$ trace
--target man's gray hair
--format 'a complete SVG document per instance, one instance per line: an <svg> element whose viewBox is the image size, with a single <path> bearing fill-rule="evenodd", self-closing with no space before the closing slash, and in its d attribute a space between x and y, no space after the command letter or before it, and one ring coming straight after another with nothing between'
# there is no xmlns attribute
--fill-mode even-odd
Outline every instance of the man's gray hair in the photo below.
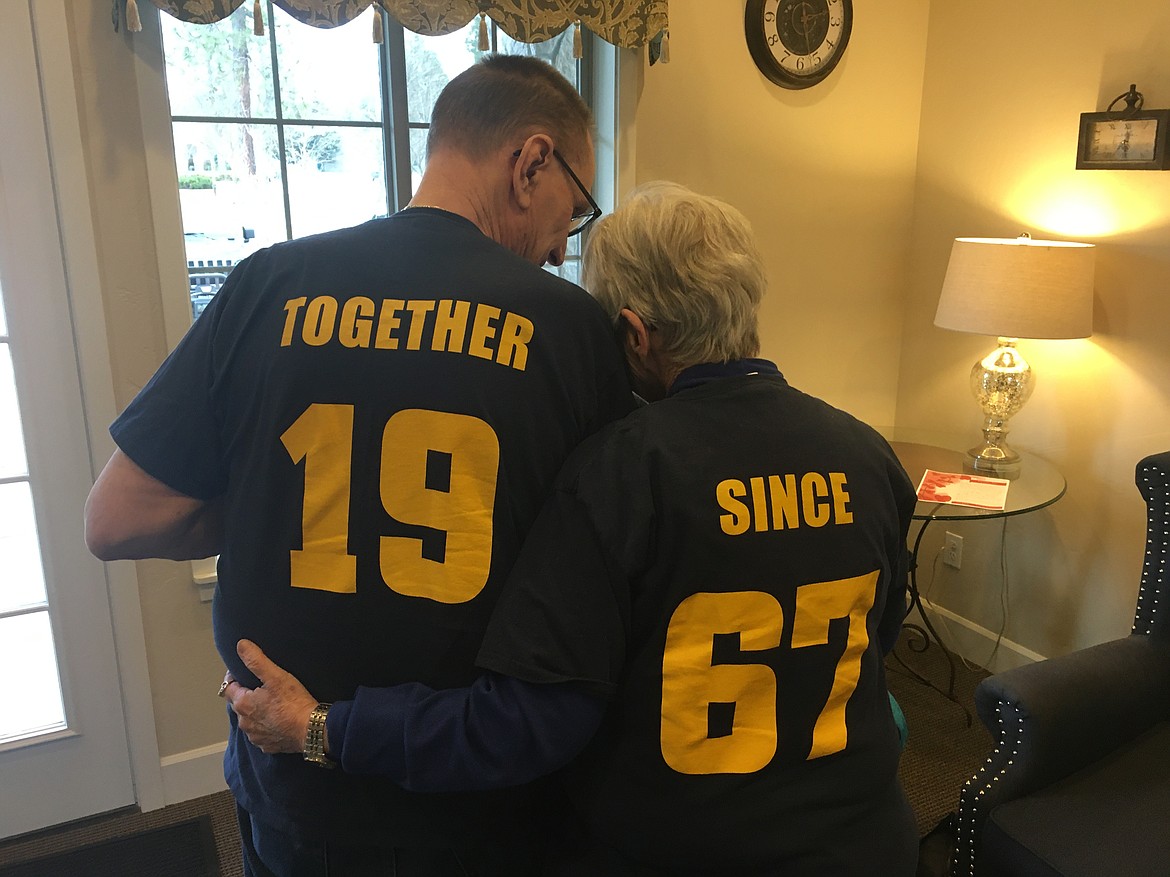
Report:
<svg viewBox="0 0 1170 877"><path fill-rule="evenodd" d="M536 57L489 54L450 81L437 98L431 118L427 144L428 157L441 147L452 146L471 156L482 157L513 141L518 148L531 133L542 132L552 136L563 154L580 160L593 126L593 118L589 107L571 83L551 64Z"/></svg>
<svg viewBox="0 0 1170 877"><path fill-rule="evenodd" d="M678 184L661 181L639 186L615 213L598 221L589 236L583 260L583 285L605 308L615 322L620 309L627 306L660 334L664 352L677 367L757 356L759 348L757 312L768 282L750 224L738 210L719 200L693 192Z"/></svg>

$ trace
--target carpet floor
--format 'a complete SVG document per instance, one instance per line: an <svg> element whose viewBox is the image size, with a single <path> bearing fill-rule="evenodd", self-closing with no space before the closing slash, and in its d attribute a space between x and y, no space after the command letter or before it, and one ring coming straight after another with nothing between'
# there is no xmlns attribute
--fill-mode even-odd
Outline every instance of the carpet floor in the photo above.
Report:
<svg viewBox="0 0 1170 877"><path fill-rule="evenodd" d="M207 874L223 877L242 877L243 873L234 803L227 791L144 813L132 808L100 815L0 842L0 877L6 876L5 868L44 860L48 857L91 848L97 849L132 837L206 818L210 825L210 837L215 849L206 853L213 867ZM189 846L181 841L159 847L152 871L115 870L109 874L160 877L174 875L203 875L190 869ZM72 877L93 877L107 872L93 870L87 863L74 868ZM46 870L32 870L13 874L41 877L56 873ZM162 838L179 840L179 836L162 834Z"/></svg>
<svg viewBox="0 0 1170 877"><path fill-rule="evenodd" d="M906 715L909 735L899 766L900 778L915 813L920 836L924 836L957 807L961 788L985 760L993 748L993 739L974 713L974 691L979 682L989 674L981 668L969 668L955 656L955 703L913 677L915 672L943 691L948 685L948 666L940 648L933 644L921 654L910 648L912 636L905 633L886 662L888 686Z"/></svg>
<svg viewBox="0 0 1170 877"><path fill-rule="evenodd" d="M166 862L166 877L219 877L219 870L210 817L205 814L200 817L97 842L74 849L54 853L22 863L6 866L0 864L0 877L154 877L160 877L160 862Z"/></svg>

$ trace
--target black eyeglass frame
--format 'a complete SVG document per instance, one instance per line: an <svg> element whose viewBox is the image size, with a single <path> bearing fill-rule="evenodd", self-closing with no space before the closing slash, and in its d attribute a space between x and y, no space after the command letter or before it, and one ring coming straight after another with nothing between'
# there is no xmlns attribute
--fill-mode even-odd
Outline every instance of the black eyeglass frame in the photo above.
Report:
<svg viewBox="0 0 1170 877"><path fill-rule="evenodd" d="M553 154L586 199L591 209L590 214L576 214L571 217L571 223L581 221L575 227L571 224L568 236L573 236L580 233L593 222L597 220L602 214L602 210L597 204L588 190L582 183L563 156L554 147Z"/></svg>
<svg viewBox="0 0 1170 877"><path fill-rule="evenodd" d="M554 148L551 152L586 199L590 207L590 214L583 213L571 215L570 226L567 236L571 237L581 233L587 227L601 216L603 212L594 199L589 191L582 183L571 167L558 150ZM521 150L516 150L513 154L514 159L521 155Z"/></svg>

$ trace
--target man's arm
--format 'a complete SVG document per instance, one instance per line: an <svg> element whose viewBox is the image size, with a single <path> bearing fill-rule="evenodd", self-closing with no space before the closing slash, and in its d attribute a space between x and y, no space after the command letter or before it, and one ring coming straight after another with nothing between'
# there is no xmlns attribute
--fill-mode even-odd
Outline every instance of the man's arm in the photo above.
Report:
<svg viewBox="0 0 1170 877"><path fill-rule="evenodd" d="M207 502L182 494L147 473L117 448L91 490L85 505L85 540L90 552L102 560L135 559L153 557L180 560L189 560L212 556L220 552L222 537L222 504L217 500Z"/></svg>
<svg viewBox="0 0 1170 877"><path fill-rule="evenodd" d="M565 765L582 750L599 726L607 700L581 683L531 683L489 672L467 688L435 690L415 682L387 688L359 688L354 700L334 703L327 718L326 752L349 773L385 776L410 791L439 792L495 789L527 783ZM291 675L268 659L254 643L242 639L236 649L247 667L261 680L261 687L249 690L227 677L223 691L251 743L267 753L302 753L310 715L318 701Z"/></svg>

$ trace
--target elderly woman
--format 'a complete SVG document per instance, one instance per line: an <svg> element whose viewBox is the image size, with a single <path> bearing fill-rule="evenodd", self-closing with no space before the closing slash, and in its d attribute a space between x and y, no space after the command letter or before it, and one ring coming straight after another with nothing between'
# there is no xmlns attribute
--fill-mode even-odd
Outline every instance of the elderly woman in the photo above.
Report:
<svg viewBox="0 0 1170 877"><path fill-rule="evenodd" d="M612 315L637 389L650 403L584 443L570 459L523 549L486 635L478 662L488 672L473 688L434 692L417 686L359 691L358 698L380 698L384 745L375 750L346 743L369 738L370 729L350 728L344 703L332 707L327 730L331 752L345 770L386 775L409 787L436 790L524 781L572 761L558 776L568 804L544 873L594 875L912 875L918 854L914 820L896 775L899 742L884 680L883 647L892 645L904 614L905 540L915 496L889 445L855 418L789 386L774 364L758 357L757 311L767 282L748 222L731 206L667 182L643 186L613 215L598 222L586 250L584 284ZM269 687L298 686L245 642L240 652ZM242 727L255 727L260 745L282 745L246 713L254 704L236 701ZM292 723L292 744L306 725Z"/></svg>

